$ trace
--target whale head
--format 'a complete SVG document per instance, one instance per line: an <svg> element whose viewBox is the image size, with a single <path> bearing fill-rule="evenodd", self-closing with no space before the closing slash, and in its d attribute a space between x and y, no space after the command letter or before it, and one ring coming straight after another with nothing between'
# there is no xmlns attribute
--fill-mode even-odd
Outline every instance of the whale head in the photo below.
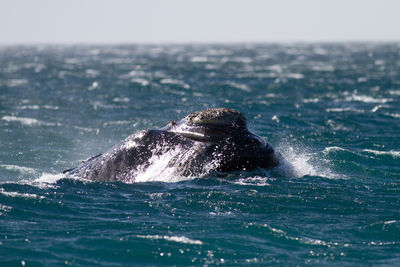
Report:
<svg viewBox="0 0 400 267"><path fill-rule="evenodd" d="M279 161L273 149L264 139L248 130L246 117L240 112L236 110L228 108L211 108L194 112L188 115L178 122L170 122L165 129L166 130L174 133L194 141L203 143L209 145L209 151L218 158L219 164L217 170L224 171L253 169L257 167L271 168L277 165Z"/></svg>
<svg viewBox="0 0 400 267"><path fill-rule="evenodd" d="M178 122L172 121L167 126L167 130L191 139L194 140L204 142L216 142L230 137L236 135L248 133L247 125L247 121L244 115L240 112L236 110L228 108L211 108L194 112L188 115Z"/></svg>

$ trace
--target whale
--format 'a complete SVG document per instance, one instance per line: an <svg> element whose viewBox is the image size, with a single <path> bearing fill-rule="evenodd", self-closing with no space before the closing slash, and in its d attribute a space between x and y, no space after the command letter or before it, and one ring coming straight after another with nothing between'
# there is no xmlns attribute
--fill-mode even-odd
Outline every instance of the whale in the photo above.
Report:
<svg viewBox="0 0 400 267"><path fill-rule="evenodd" d="M174 175L188 177L201 177L209 173L226 173L234 171L246 171L258 168L271 169L278 166L281 158L280 154L274 150L272 146L258 135L250 131L247 126L247 120L241 112L230 108L210 108L193 112L178 121L169 121L164 128L143 130L129 136L106 152L89 158L75 168L64 171L65 174L71 175L94 181L117 182L134 182L137 175L149 168L156 162L161 162L164 166L174 169Z"/></svg>

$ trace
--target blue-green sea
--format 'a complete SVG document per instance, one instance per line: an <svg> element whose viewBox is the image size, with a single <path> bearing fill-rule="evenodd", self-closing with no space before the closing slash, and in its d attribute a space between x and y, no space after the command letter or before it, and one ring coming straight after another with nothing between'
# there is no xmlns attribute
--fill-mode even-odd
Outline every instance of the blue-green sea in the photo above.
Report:
<svg viewBox="0 0 400 267"><path fill-rule="evenodd" d="M294 43L286 44L117 45L41 45L0 47L0 266L174 266L270 266L324 265L341 266L400 266L400 43ZM60 174L65 170L75 167L84 159L106 151L128 136L144 129L157 129L194 111L214 107L227 107L239 110L247 117L249 128L269 142L291 164L273 169L231 173L220 176L206 175L188 178L178 176L162 163L167 159L157 158L130 183L93 182Z"/></svg>

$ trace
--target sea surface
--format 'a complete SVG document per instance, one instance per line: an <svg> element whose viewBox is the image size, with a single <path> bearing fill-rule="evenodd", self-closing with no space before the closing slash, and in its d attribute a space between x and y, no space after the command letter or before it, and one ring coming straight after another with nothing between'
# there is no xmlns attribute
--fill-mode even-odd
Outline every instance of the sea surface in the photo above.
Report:
<svg viewBox="0 0 400 267"><path fill-rule="evenodd" d="M179 45L70 45L0 46L0 266L151 266L168 265L203 266L272 265L289 266L304 265L363 266L367 265L400 266L400 43L340 43L300 44ZM108 150L126 137L143 129L164 127L169 120L177 120L194 111L211 107L229 107L239 110L247 117L250 129L264 138L290 162L291 166L282 166L276 169L229 173L223 176L204 175L189 178L181 177L164 164L165 159L154 160L150 166L129 183L100 183L59 174L64 170L77 166L81 160Z"/></svg>

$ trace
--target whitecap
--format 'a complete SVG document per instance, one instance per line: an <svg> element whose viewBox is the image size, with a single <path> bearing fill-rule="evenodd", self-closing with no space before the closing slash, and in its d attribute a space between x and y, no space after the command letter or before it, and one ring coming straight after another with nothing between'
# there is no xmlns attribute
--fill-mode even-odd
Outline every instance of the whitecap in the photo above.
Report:
<svg viewBox="0 0 400 267"><path fill-rule="evenodd" d="M9 212L13 209L11 208L13 207L5 205L1 204L0 205L0 216L5 213ZM1 246L1 241L0 244Z"/></svg>
<svg viewBox="0 0 400 267"><path fill-rule="evenodd" d="M48 173L43 173L40 177L33 180L22 180L17 183L19 183L37 187L40 188L57 188L56 183L60 180L67 178L69 179L81 181L86 183L90 183L93 182L93 181L75 176L68 175L63 173L52 174Z"/></svg>
<svg viewBox="0 0 400 267"><path fill-rule="evenodd" d="M92 78L96 77L100 75L100 72L97 70L92 69L88 69L84 72L86 73L86 77L88 78Z"/></svg>
<svg viewBox="0 0 400 267"><path fill-rule="evenodd" d="M257 176L253 177L243 178L236 180L232 180L232 182L233 184L249 186L270 186L270 184L268 182L270 178L266 177Z"/></svg>
<svg viewBox="0 0 400 267"><path fill-rule="evenodd" d="M357 101L367 103L386 103L394 100L391 98L375 98L370 96L364 95L358 95L354 94L345 98L346 101Z"/></svg>
<svg viewBox="0 0 400 267"><path fill-rule="evenodd" d="M371 112L374 113L380 109L384 107L389 107L385 105L378 105L371 109Z"/></svg>
<svg viewBox="0 0 400 267"><path fill-rule="evenodd" d="M325 64L316 64L318 65L314 65L310 68L314 71L325 72L333 72L335 69L335 67L331 65Z"/></svg>
<svg viewBox="0 0 400 267"><path fill-rule="evenodd" d="M15 165L4 164L0 164L0 168L1 167L7 170L21 172L19 173L26 174L35 174L37 171L35 169L27 167Z"/></svg>
<svg viewBox="0 0 400 267"><path fill-rule="evenodd" d="M387 116L392 117L398 119L400 119L400 114L396 113L383 113Z"/></svg>
<svg viewBox="0 0 400 267"><path fill-rule="evenodd" d="M344 245L344 246L348 246L348 244L344 243L345 244L341 244L337 242L323 241L325 240L311 238L307 237L298 237L289 235L288 233L281 229L276 228L266 224L261 225L271 231L272 234L285 239L290 240L296 241L300 243L308 245L321 246L328 247ZM252 225L256 225L254 224L249 224Z"/></svg>
<svg viewBox="0 0 400 267"><path fill-rule="evenodd" d="M253 60L252 58L248 57L233 57L228 61L232 62L236 62L239 63L248 64L252 62Z"/></svg>
<svg viewBox="0 0 400 267"><path fill-rule="evenodd" d="M389 94L391 95L400 96L400 90L389 90Z"/></svg>
<svg viewBox="0 0 400 267"><path fill-rule="evenodd" d="M37 105L23 105L18 108L24 110L27 109L34 110L38 110L41 108Z"/></svg>
<svg viewBox="0 0 400 267"><path fill-rule="evenodd" d="M99 87L99 83L95 81L88 87L89 92L90 91L97 89Z"/></svg>
<svg viewBox="0 0 400 267"><path fill-rule="evenodd" d="M191 86L186 83L180 80L167 78L165 78L160 81L161 84L166 84L177 85L183 87L185 89L189 89L190 87Z"/></svg>
<svg viewBox="0 0 400 267"><path fill-rule="evenodd" d="M58 106L46 105L38 106L40 105L23 105L18 108L22 109L26 109L37 110L41 109L52 110L58 110L59 108Z"/></svg>
<svg viewBox="0 0 400 267"><path fill-rule="evenodd" d="M15 87L24 85L28 84L28 80L24 79L9 79L11 80L7 80L6 85L9 87Z"/></svg>
<svg viewBox="0 0 400 267"><path fill-rule="evenodd" d="M133 70L129 72L129 73L122 76L123 78L128 77L132 77L134 78L146 76L146 72L145 72L141 70Z"/></svg>
<svg viewBox="0 0 400 267"><path fill-rule="evenodd" d="M34 125L38 125L39 123L40 122L36 119L32 118L21 117L11 116L3 116L2 119L8 122L20 122L21 124L30 126Z"/></svg>
<svg viewBox="0 0 400 267"><path fill-rule="evenodd" d="M195 56L191 57L190 61L194 63L203 63L208 61L208 57L204 56Z"/></svg>
<svg viewBox="0 0 400 267"><path fill-rule="evenodd" d="M381 151L369 149L364 149L361 151L369 153L376 155L388 155L394 158L399 158L400 156L400 151Z"/></svg>
<svg viewBox="0 0 400 267"><path fill-rule="evenodd" d="M281 65L277 64L276 65L272 65L267 67L267 69L274 72L281 73L283 72L283 69Z"/></svg>
<svg viewBox="0 0 400 267"><path fill-rule="evenodd" d="M229 82L226 84L234 88L241 90L245 92L251 92L251 88L248 86L247 85L234 82Z"/></svg>
<svg viewBox="0 0 400 267"><path fill-rule="evenodd" d="M113 98L114 103L115 102L122 103L126 103L130 102L130 99L127 97L117 97Z"/></svg>
<svg viewBox="0 0 400 267"><path fill-rule="evenodd" d="M44 186L45 188L47 184L55 184L58 180L66 178L66 174L61 173L55 174L43 173L40 177L31 181L22 181L32 185L36 185L40 187Z"/></svg>
<svg viewBox="0 0 400 267"><path fill-rule="evenodd" d="M47 126L53 126L57 125L55 123L51 123L40 121L34 118L21 117L11 116L4 116L3 115L2 120L9 122L18 122L22 124L22 125L31 126L38 126L42 125Z"/></svg>
<svg viewBox="0 0 400 267"><path fill-rule="evenodd" d="M277 123L281 122L280 121L279 117L276 115L274 115L271 119Z"/></svg>
<svg viewBox="0 0 400 267"><path fill-rule="evenodd" d="M303 79L304 77L304 75L300 73L289 73L283 76L286 78L295 79Z"/></svg>
<svg viewBox="0 0 400 267"><path fill-rule="evenodd" d="M330 147L325 147L323 151L323 153L326 153L324 154L328 153L342 151L347 151L346 149L336 146L332 146Z"/></svg>
<svg viewBox="0 0 400 267"><path fill-rule="evenodd" d="M307 99L303 99L303 102L306 103L317 103L321 100L318 98L309 98Z"/></svg>
<svg viewBox="0 0 400 267"><path fill-rule="evenodd" d="M2 194L9 197L23 198L38 199L36 198L42 199L46 197L35 195L37 194L24 193L12 192L6 191L2 188L0 188L0 194Z"/></svg>
<svg viewBox="0 0 400 267"><path fill-rule="evenodd" d="M165 236L159 235L136 235L136 237L144 239L158 240L162 239L161 240L173 241L174 242L186 244L201 245L203 244L203 242L199 240L195 240L188 238L184 236L171 236L163 235Z"/></svg>
<svg viewBox="0 0 400 267"><path fill-rule="evenodd" d="M349 107L346 107L342 108L330 108L326 109L326 112L347 112L349 111L359 113L364 113L364 111L360 109L357 109Z"/></svg>
<svg viewBox="0 0 400 267"><path fill-rule="evenodd" d="M144 87L145 85L146 87L149 83L150 82L145 79L141 78L134 78L129 82L139 84Z"/></svg>

